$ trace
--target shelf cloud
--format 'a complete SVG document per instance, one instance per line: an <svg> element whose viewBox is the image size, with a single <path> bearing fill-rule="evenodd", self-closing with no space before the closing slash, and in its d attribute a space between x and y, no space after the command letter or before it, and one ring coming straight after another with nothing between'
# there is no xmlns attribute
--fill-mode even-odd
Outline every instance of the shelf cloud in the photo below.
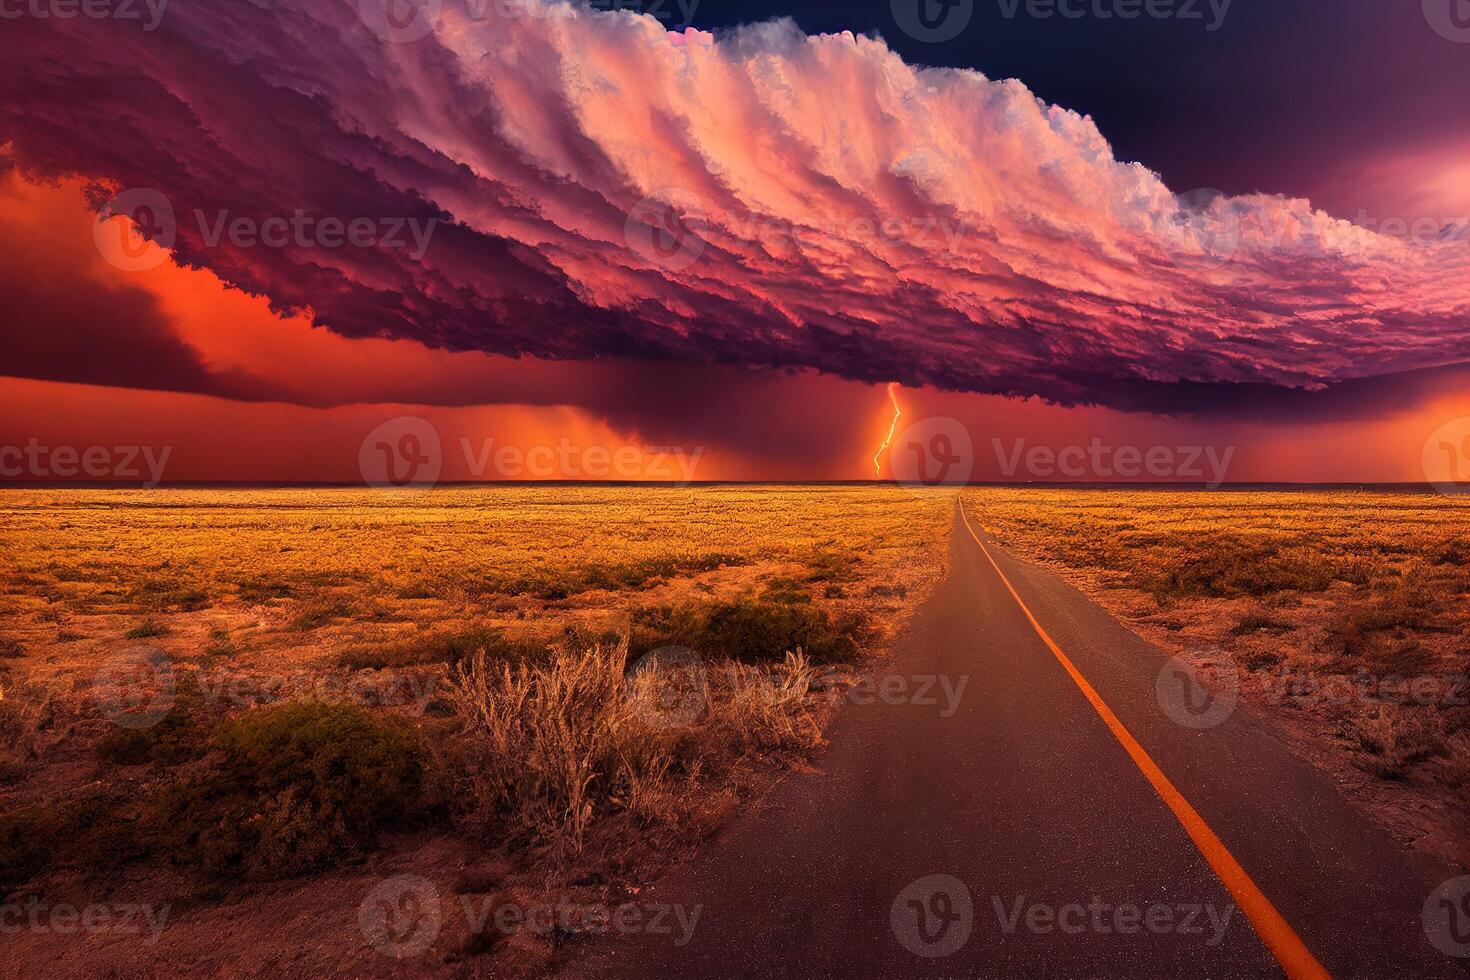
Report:
<svg viewBox="0 0 1470 980"><path fill-rule="evenodd" d="M669 32L654 18L536 0L429 0L404 21L377 0L168 5L156 21L27 19L6 25L11 50L1 67L0 160L34 180L83 176L102 215L121 210L186 264L345 336L410 339L434 348L564 360L614 359L817 371L848 379L1176 413L1229 406L1229 392L1311 391L1470 361L1470 227L1448 224L1388 236L1331 217L1302 200L1168 187L1143 164L1119 161L1092 119L1040 100L1019 81L906 64L877 37L806 34L785 20L720 33Z"/></svg>

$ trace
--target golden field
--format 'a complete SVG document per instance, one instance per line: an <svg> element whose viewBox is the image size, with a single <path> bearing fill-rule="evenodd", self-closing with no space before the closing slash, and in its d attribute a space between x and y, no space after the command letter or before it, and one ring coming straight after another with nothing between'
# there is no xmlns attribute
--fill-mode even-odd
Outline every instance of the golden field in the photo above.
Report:
<svg viewBox="0 0 1470 980"><path fill-rule="evenodd" d="M511 638L547 639L569 626L619 630L633 608L761 591L774 579L801 578L815 600L836 610L861 609L883 633L914 591L923 592L938 575L936 543L945 535L951 497L936 491L926 499L896 488L745 487L675 488L501 488L442 488L421 494L350 490L0 491L0 608L5 634L27 650L26 664L45 673L90 664L137 633L136 638L188 659L227 647L236 661L278 669L326 665L347 646L371 646L444 630L474 627L502 630Z"/></svg>
<svg viewBox="0 0 1470 980"><path fill-rule="evenodd" d="M781 770L804 765L820 744L835 692L870 661L943 575L954 497L1016 556L1048 565L1160 646L1188 655L1216 684L1228 680L1291 742L1402 835L1468 861L1470 726L1461 679L1470 666L1470 509L1434 495L792 486L659 487L446 487L416 494L350 489L0 490L0 903L32 894L76 902L163 896L175 915L157 943L60 942L28 934L0 951L0 968L73 975L429 974L469 961L495 975L527 975L554 962L563 935L493 937L456 919L427 956L396 963L362 942L358 907L379 884L406 873L453 885L453 899L530 907L550 896L590 904L632 895L727 821ZM694 664L662 660L670 646L692 651Z"/></svg>
<svg viewBox="0 0 1470 980"><path fill-rule="evenodd" d="M447 487L417 494L361 490L0 491L0 894L93 900L97 895L167 895L171 905L203 909L170 925L158 947L129 944L121 973L215 974L209 953L228 932L236 972L275 972L275 964L247 960L283 918L333 916L334 935L361 935L349 920L373 883L404 869L527 906L552 893L594 902L635 892L673 853L706 836L783 767L798 764L818 745L832 698L822 691L881 649L903 616L941 577L953 493L837 487ZM27 936L15 962L77 974L106 973L115 951ZM447 956L490 956L495 969L519 974L552 955L543 936L485 949L483 932L441 938ZM361 943L319 950L314 963L369 976L393 964ZM690 712L679 687L692 672L657 660L671 643L694 652L701 696Z"/></svg>
<svg viewBox="0 0 1470 980"><path fill-rule="evenodd" d="M1470 619L1470 507L1465 499L1426 493L1366 492L1188 492L1109 490L974 488L964 491L967 509L1015 555L1050 566L1151 641L1188 657L1215 686L1235 689L1303 753L1333 774L1397 834L1470 865Z"/></svg>

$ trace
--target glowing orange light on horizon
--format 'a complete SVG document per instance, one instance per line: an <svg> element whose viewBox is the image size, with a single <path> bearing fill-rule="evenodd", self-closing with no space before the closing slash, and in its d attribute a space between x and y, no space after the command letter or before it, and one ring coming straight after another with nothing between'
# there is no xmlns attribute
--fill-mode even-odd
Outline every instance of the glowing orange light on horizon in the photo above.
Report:
<svg viewBox="0 0 1470 980"><path fill-rule="evenodd" d="M875 478L880 477L882 467L881 460L883 455L888 449L894 437L897 425L902 413L896 395L897 383L889 383L887 387L888 394L894 410L894 414L888 432L873 459L875 470Z"/></svg>

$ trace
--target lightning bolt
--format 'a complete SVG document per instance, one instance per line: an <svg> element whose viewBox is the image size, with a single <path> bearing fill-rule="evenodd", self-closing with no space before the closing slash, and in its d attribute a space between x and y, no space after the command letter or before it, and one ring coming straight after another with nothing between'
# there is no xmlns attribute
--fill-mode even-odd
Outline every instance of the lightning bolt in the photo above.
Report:
<svg viewBox="0 0 1470 980"><path fill-rule="evenodd" d="M893 407L894 414L888 431L881 445L873 457L873 461L875 469L875 479L881 477L882 464L881 462L883 454L887 451L893 440L898 422L902 414L896 395L897 383L889 383L887 387L888 394Z"/></svg>

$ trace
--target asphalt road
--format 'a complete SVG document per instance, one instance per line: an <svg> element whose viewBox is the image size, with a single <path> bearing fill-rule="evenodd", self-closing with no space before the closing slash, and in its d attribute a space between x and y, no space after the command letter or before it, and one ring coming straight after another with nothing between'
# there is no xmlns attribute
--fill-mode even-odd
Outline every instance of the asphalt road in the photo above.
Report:
<svg viewBox="0 0 1470 980"><path fill-rule="evenodd" d="M608 935L565 971L568 976L663 978L765 977L1241 977L1246 976L1465 977L1467 962L1437 951L1427 939L1420 912L1433 889L1457 871L1406 851L1347 802L1328 777L1293 756L1243 704L1212 726L1229 700L1185 697L1185 683L1172 684L1168 658L1049 572L1009 557L956 509L948 579L917 612L873 684L840 711L815 772L791 775L699 855L638 896L641 905L674 907L694 929Z"/></svg>

